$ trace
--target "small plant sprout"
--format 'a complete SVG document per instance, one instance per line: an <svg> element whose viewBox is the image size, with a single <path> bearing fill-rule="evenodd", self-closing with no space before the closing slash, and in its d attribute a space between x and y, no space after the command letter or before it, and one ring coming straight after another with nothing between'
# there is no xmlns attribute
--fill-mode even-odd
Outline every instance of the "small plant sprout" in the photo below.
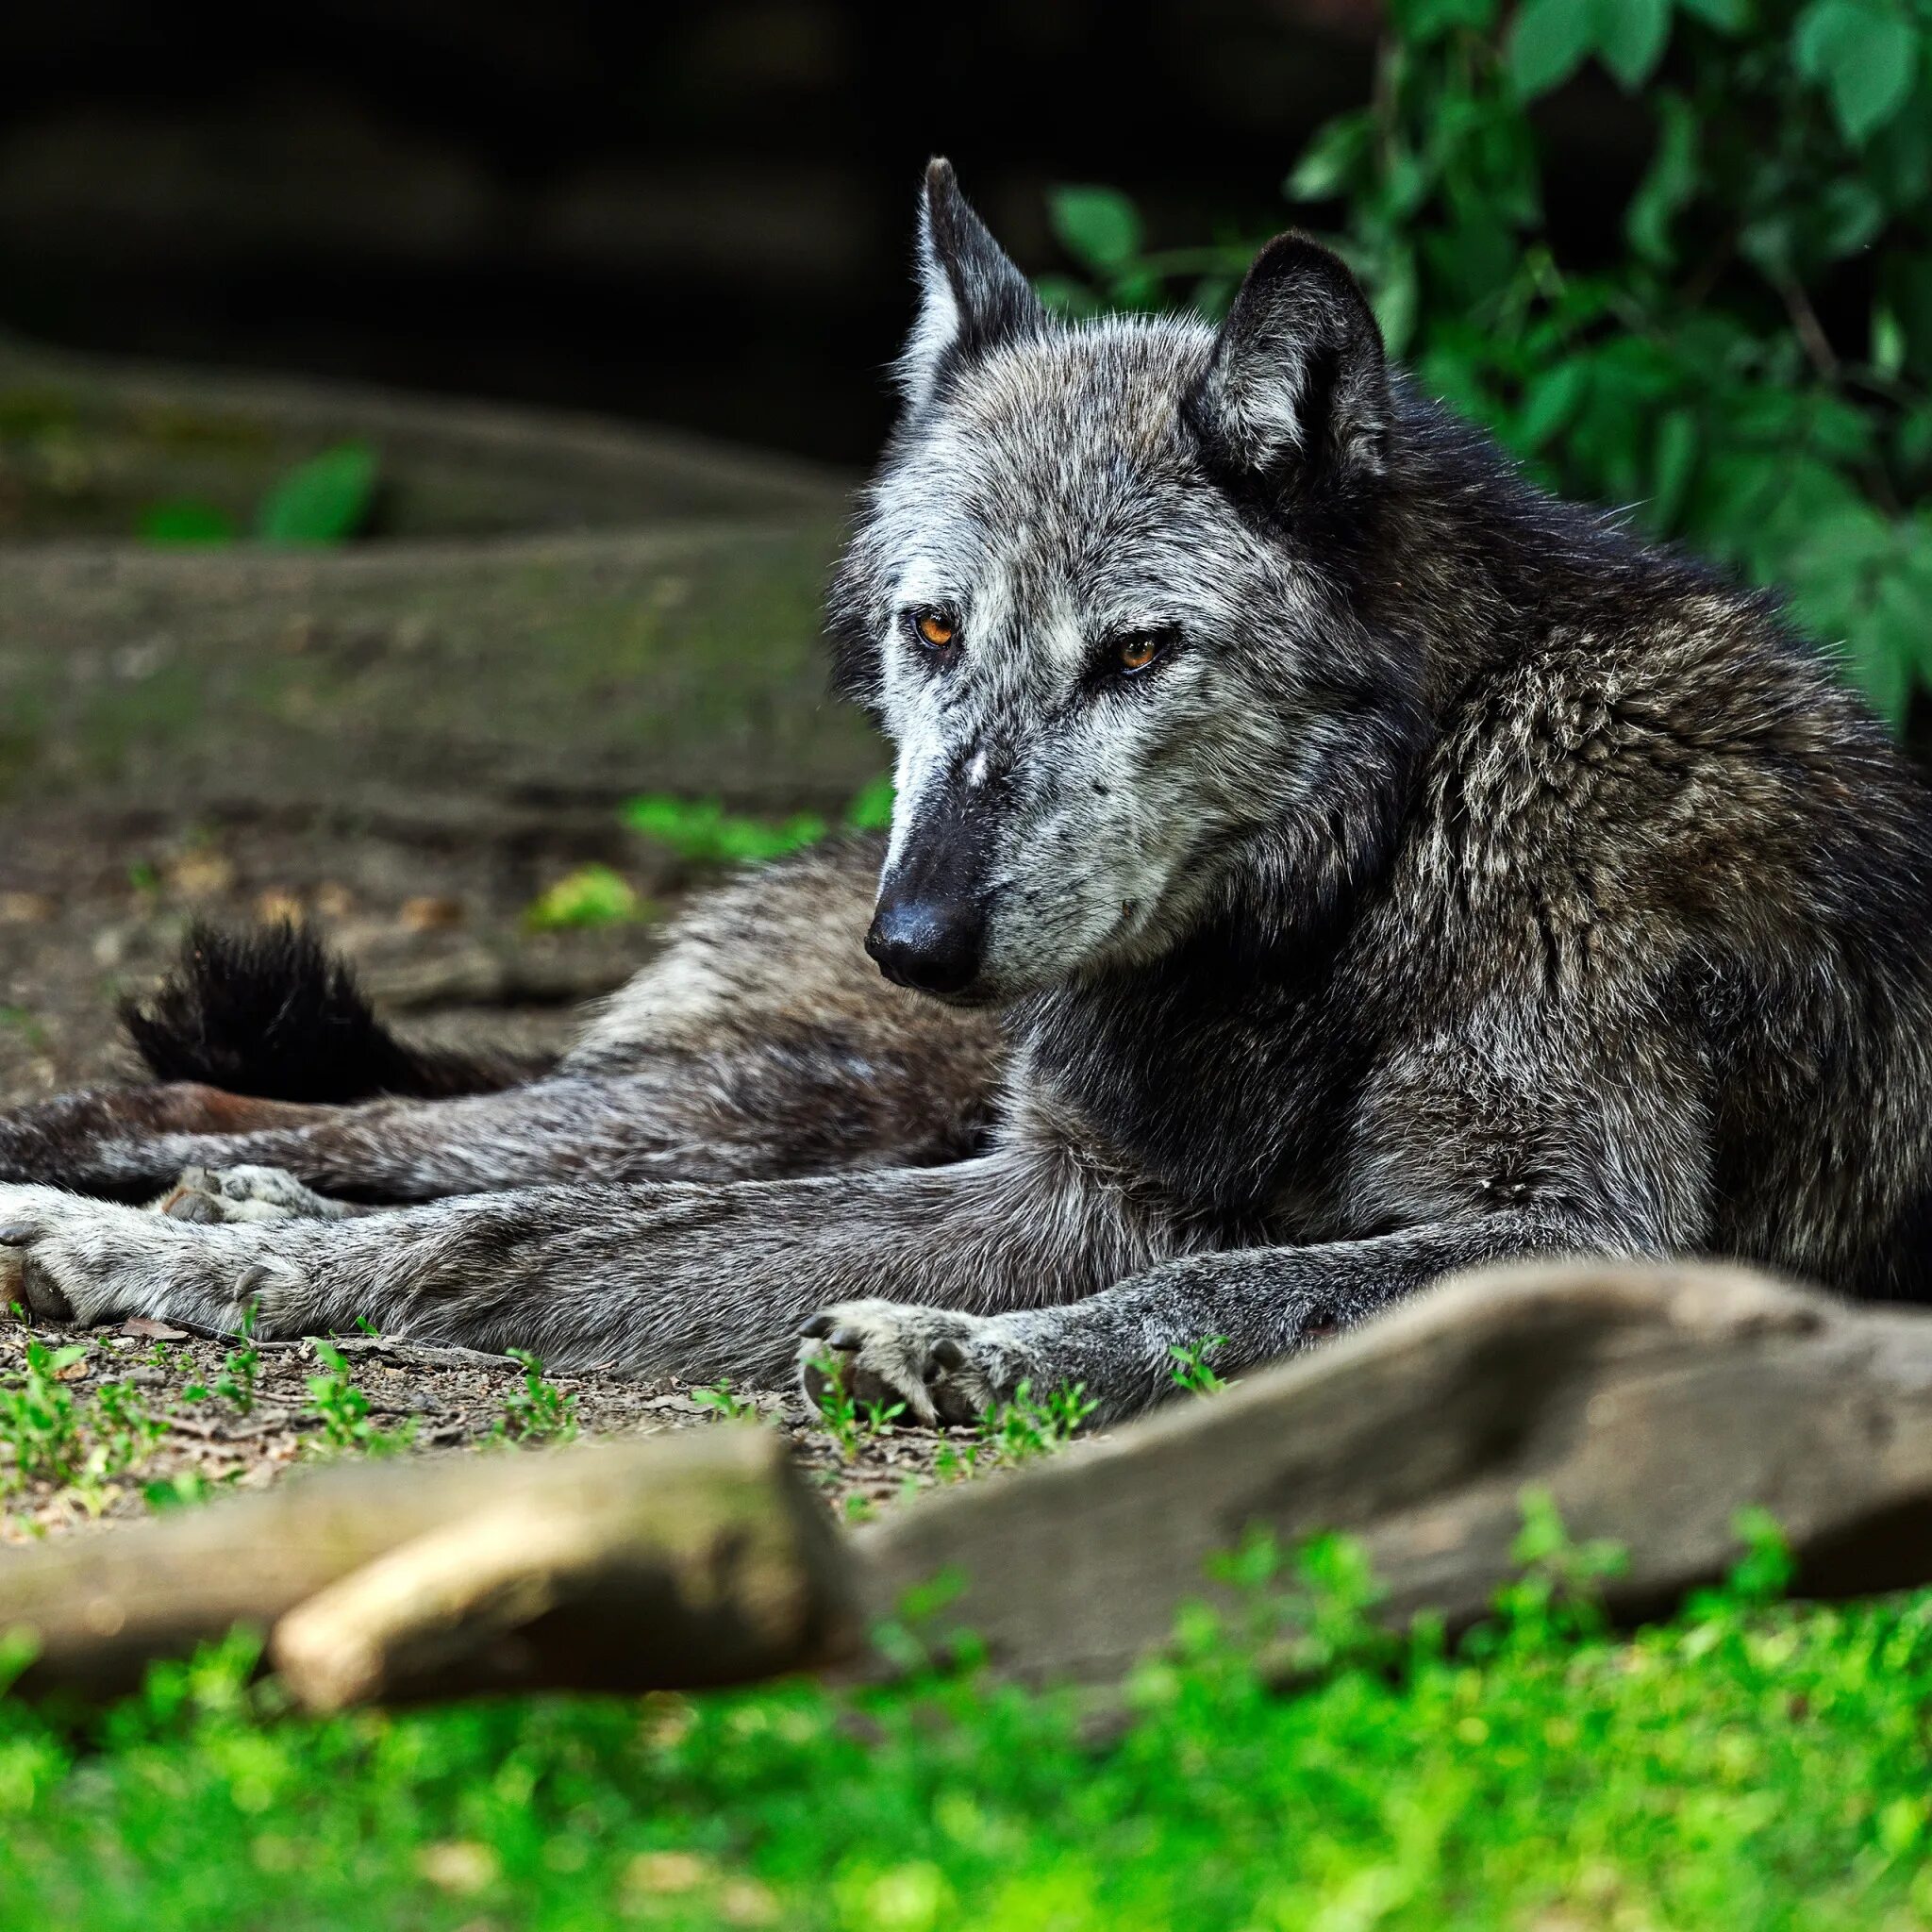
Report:
<svg viewBox="0 0 1932 1932"><path fill-rule="evenodd" d="M51 1350L36 1337L27 1338L22 1374L0 1381L0 1448L9 1453L0 1464L0 1495L38 1481L61 1486L91 1514L97 1514L109 1498L112 1479L146 1460L165 1427L130 1385L117 1381L102 1382L90 1398L76 1395L68 1378L80 1373L92 1351L82 1343Z"/></svg>
<svg viewBox="0 0 1932 1932"><path fill-rule="evenodd" d="M358 1452L376 1457L410 1447L415 1434L413 1423L387 1432L370 1420L372 1406L367 1395L354 1387L348 1376L348 1364L339 1349L326 1342L317 1341L315 1350L324 1373L308 1378L310 1411L322 1426L322 1447L328 1452Z"/></svg>
<svg viewBox="0 0 1932 1932"><path fill-rule="evenodd" d="M635 922L645 914L645 903L626 879L607 865L591 863L580 867L554 882L524 910L524 923L528 930L541 932L578 928L595 928Z"/></svg>
<svg viewBox="0 0 1932 1932"><path fill-rule="evenodd" d="M240 1326L243 1347L225 1356L222 1373L214 1386L214 1392L232 1406L240 1415L248 1416L254 1408L260 1355L252 1343L258 1311L258 1303L251 1301L243 1312Z"/></svg>
<svg viewBox="0 0 1932 1932"><path fill-rule="evenodd" d="M522 1443L572 1441L577 1436L576 1398L544 1378L541 1361L528 1351L511 1350L511 1354L524 1370L522 1384L506 1396L502 1413L491 1434L496 1441Z"/></svg>
<svg viewBox="0 0 1932 1932"><path fill-rule="evenodd" d="M756 1404L733 1391L728 1377L721 1377L716 1384L691 1389L691 1399L701 1407L711 1408L724 1422L756 1420L759 1412Z"/></svg>
<svg viewBox="0 0 1932 1932"><path fill-rule="evenodd" d="M1225 1387L1224 1380L1209 1366L1209 1359L1225 1344L1227 1338L1224 1335L1210 1337L1191 1345L1171 1344L1168 1352L1176 1363L1172 1373L1173 1382L1183 1391L1199 1395L1217 1393Z"/></svg>
<svg viewBox="0 0 1932 1932"><path fill-rule="evenodd" d="M1067 1444L1098 1404L1086 1396L1083 1383L1051 1391L1043 1399L1035 1399L1029 1380L1020 1382L1011 1400L991 1409L980 1422L975 1438L958 1448L949 1442L934 1460L937 1474L949 1480L961 1480L995 1467L1021 1465L1051 1454Z"/></svg>
<svg viewBox="0 0 1932 1932"><path fill-rule="evenodd" d="M23 1374L0 1384L0 1441L11 1453L11 1469L0 1474L0 1488L14 1489L37 1479L67 1484L78 1474L84 1449L79 1409L73 1392L61 1379L61 1372L84 1360L89 1351L81 1344L51 1350L36 1337L27 1338Z"/></svg>
<svg viewBox="0 0 1932 1932"><path fill-rule="evenodd" d="M890 1432L906 1408L902 1401L884 1407L856 1399L845 1383L840 1363L828 1350L811 1358L808 1364L822 1379L823 1386L817 1397L821 1422L847 1460L857 1454L861 1440L872 1440Z"/></svg>
<svg viewBox="0 0 1932 1932"><path fill-rule="evenodd" d="M158 1512L198 1506L215 1495L217 1486L206 1474L199 1472L181 1472L170 1477L151 1481L143 1486L143 1496L150 1508Z"/></svg>

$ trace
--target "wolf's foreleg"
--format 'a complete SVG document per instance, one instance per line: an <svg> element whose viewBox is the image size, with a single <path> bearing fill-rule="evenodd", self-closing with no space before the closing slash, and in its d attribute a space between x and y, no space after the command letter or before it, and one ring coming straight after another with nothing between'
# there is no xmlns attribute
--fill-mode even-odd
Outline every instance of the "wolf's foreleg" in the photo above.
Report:
<svg viewBox="0 0 1932 1932"><path fill-rule="evenodd" d="M1654 1252L1561 1220L1501 1212L1483 1219L1310 1247L1230 1250L1178 1257L1074 1304L932 1319L924 1309L873 1303L825 1310L807 1328L827 1327L834 1341L868 1357L901 1363L897 1393L917 1382L941 1410L979 1409L1010 1398L1024 1380L1037 1396L1078 1384L1097 1406L1093 1420L1104 1423L1133 1415L1175 1392L1176 1350L1206 1349L1207 1366L1227 1374L1288 1354L1362 1321L1456 1271L1513 1257L1569 1252Z"/></svg>
<svg viewBox="0 0 1932 1932"><path fill-rule="evenodd" d="M95 1322L134 1313L227 1328L254 1303L262 1335L317 1333L368 1320L386 1331L481 1347L526 1347L553 1365L616 1363L641 1372L771 1377L789 1369L804 1320L824 1303L897 1295L925 1305L925 1325L1084 1294L1175 1251L1170 1221L1114 1188L1090 1186L1073 1162L1010 1150L950 1167L724 1186L551 1186L459 1198L347 1220L197 1226L42 1188L0 1187L0 1243L17 1257L19 1285L0 1289L47 1318ZM919 1382L898 1391L905 1363L890 1352L858 1365L880 1392L894 1387L916 1418L942 1411Z"/></svg>

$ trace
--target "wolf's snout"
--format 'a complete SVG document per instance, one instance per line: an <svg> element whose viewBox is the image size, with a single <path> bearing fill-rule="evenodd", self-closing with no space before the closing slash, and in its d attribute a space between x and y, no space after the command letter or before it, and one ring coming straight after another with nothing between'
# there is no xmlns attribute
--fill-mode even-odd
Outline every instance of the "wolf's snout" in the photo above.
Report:
<svg viewBox="0 0 1932 1932"><path fill-rule="evenodd" d="M887 895L881 896L866 939L866 949L888 979L908 988L938 995L956 995L971 985L979 973L987 932L984 909L971 902L919 895Z"/></svg>

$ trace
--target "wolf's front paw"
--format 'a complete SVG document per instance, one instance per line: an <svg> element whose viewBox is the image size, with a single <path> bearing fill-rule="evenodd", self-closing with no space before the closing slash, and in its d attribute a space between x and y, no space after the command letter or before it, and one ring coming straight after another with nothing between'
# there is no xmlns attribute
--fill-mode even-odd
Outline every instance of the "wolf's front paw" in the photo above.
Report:
<svg viewBox="0 0 1932 1932"><path fill-rule="evenodd" d="M924 1306L869 1299L839 1304L814 1314L805 1324L798 1364L807 1399L822 1408L832 1373L854 1400L884 1410L902 1403L907 1418L925 1425L972 1423L1009 1393L1025 1370L1000 1336L998 1321Z"/></svg>
<svg viewBox="0 0 1932 1932"><path fill-rule="evenodd" d="M90 1325L135 1315L178 1320L212 1329L235 1326L249 1286L195 1250L195 1230L135 1209L39 1186L0 1186L0 1306L21 1303L33 1320Z"/></svg>

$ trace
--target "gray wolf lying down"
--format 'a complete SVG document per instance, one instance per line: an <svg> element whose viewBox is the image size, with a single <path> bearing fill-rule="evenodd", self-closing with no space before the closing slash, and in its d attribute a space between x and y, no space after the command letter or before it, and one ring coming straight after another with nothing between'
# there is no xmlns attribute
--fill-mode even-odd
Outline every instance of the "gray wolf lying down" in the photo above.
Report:
<svg viewBox="0 0 1932 1932"><path fill-rule="evenodd" d="M1485 441L1391 370L1363 294L1337 258L1293 236L1262 251L1226 320L1054 321L935 162L920 214L922 308L899 368L903 416L859 512L831 595L840 680L898 746L891 839L826 847L726 886L550 1068L413 1057L378 1028L344 976L298 934L201 946L137 1031L158 1084L68 1096L0 1120L0 1241L34 1310L90 1323L136 1312L288 1334L369 1320L393 1332L694 1376L771 1377L827 1352L858 1394L963 1420L1016 1388L1079 1382L1115 1417L1170 1388L1173 1348L1216 1339L1224 1371L1285 1354L1467 1265L1530 1253L1740 1256L1869 1296L1924 1296L1932 1096L1927 795L1872 715L1766 600L1530 488Z"/></svg>

